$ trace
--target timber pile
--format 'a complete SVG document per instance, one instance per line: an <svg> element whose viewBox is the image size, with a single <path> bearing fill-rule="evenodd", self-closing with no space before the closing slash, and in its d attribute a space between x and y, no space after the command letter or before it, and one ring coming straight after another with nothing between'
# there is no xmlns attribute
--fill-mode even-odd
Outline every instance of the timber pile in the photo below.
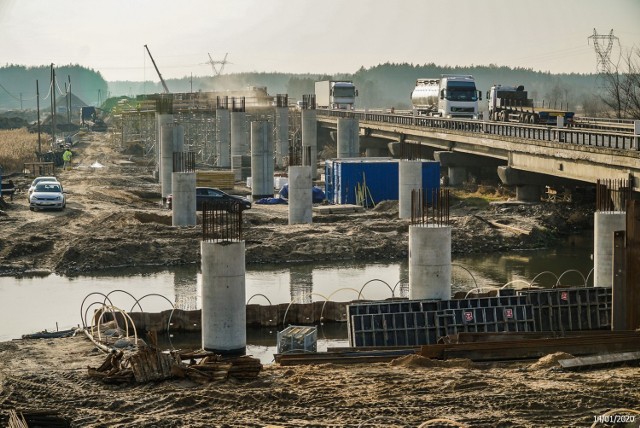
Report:
<svg viewBox="0 0 640 428"><path fill-rule="evenodd" d="M137 352L126 359L122 351L113 352L108 355L104 363L98 368L88 368L89 376L99 379L106 383L142 383L173 378L187 378L195 382L202 383L225 381L230 377L241 380L253 379L257 377L262 369L262 365L258 359L247 356L236 357L227 359L213 353L204 351L185 353L174 351L167 353L152 347L146 346L140 348Z"/></svg>
<svg viewBox="0 0 640 428"><path fill-rule="evenodd" d="M233 171L227 170L222 170L218 171L196 171L196 187L211 187L223 190L229 190L234 188L235 182L235 176Z"/></svg>

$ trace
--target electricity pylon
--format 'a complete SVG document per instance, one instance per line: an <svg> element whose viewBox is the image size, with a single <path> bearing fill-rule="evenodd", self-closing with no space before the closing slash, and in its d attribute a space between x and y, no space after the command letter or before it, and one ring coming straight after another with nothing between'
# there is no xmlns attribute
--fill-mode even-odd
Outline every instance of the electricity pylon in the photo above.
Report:
<svg viewBox="0 0 640 428"><path fill-rule="evenodd" d="M223 60L219 61L214 61L209 53L208 54L209 58L209 62L208 62L212 67L213 72L215 76L219 76L223 72L225 65L229 63L227 60L228 53L226 53ZM216 65L220 65L220 69L217 69Z"/></svg>
<svg viewBox="0 0 640 428"><path fill-rule="evenodd" d="M608 35L599 35L594 27L593 35L589 36L588 39L593 39L594 46L597 57L598 72L602 74L608 74L610 71L610 64L611 66L610 55L615 41L619 42L619 38L613 35L613 28Z"/></svg>

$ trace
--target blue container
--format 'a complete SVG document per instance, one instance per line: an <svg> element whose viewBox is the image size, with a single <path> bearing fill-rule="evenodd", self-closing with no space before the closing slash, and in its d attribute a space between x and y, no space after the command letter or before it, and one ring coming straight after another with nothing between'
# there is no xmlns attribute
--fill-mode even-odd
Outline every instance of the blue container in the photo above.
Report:
<svg viewBox="0 0 640 428"><path fill-rule="evenodd" d="M358 193L364 201L366 196L365 206L372 206L384 200L398 200L399 188L399 165L398 160L386 159L369 159L365 158L357 159L342 159L326 160L325 165L325 192L328 201L335 204L358 204ZM431 189L438 189L440 180L440 164L435 161L423 161L423 188L427 190L427 200L430 201Z"/></svg>

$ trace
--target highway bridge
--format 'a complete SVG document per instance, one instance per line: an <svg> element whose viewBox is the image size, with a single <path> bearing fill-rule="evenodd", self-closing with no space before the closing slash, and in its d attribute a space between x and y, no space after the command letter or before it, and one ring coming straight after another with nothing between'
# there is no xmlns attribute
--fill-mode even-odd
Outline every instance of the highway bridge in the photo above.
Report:
<svg viewBox="0 0 640 428"><path fill-rule="evenodd" d="M393 154L403 157L412 157L414 153L433 154L433 158L440 161L443 168L447 168L451 186L458 184L466 177L467 168L482 165L496 167L499 176L505 184L516 186L517 200L539 200L542 188L546 185L558 186L577 182L594 183L600 179L629 179L635 192L640 191L640 151L638 130L626 125L626 129L611 130L601 126L597 129L590 127L555 127L526 124L454 119L371 112L358 112L339 110L317 110L318 128L331 131L337 129L337 119L341 117L357 118L359 122L361 147L366 148L369 155L384 155L386 145Z"/></svg>

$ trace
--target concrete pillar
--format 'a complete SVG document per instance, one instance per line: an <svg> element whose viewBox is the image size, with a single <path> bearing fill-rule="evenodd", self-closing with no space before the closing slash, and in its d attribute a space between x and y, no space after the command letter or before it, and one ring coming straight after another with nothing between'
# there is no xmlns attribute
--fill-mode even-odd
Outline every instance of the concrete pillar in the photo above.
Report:
<svg viewBox="0 0 640 428"><path fill-rule="evenodd" d="M612 265L613 259L613 239L615 231L626 231L626 213L621 211L613 212L596 212L594 218L594 286L611 288L613 284L613 269Z"/></svg>
<svg viewBox="0 0 640 428"><path fill-rule="evenodd" d="M409 229L409 299L434 299L449 300L451 296L451 226L411 225Z"/></svg>
<svg viewBox="0 0 640 428"><path fill-rule="evenodd" d="M359 131L359 123L358 119L352 118L337 118L337 157L341 158L360 157Z"/></svg>
<svg viewBox="0 0 640 428"><path fill-rule="evenodd" d="M449 186L459 186L463 184L467 179L467 168L460 166L449 166L448 168Z"/></svg>
<svg viewBox="0 0 640 428"><path fill-rule="evenodd" d="M163 200L170 194L172 193L171 184L173 168L174 136L175 123L161 125L161 151L160 174L161 191Z"/></svg>
<svg viewBox="0 0 640 428"><path fill-rule="evenodd" d="M184 136L184 126L179 124L175 124L173 132L173 151L179 153L185 151Z"/></svg>
<svg viewBox="0 0 640 428"><path fill-rule="evenodd" d="M216 155L217 159L216 166L224 168L229 168L231 164L230 146L231 142L231 122L230 111L227 109L216 109Z"/></svg>
<svg viewBox="0 0 640 428"><path fill-rule="evenodd" d="M158 173L160 169L161 159L161 129L163 125L173 123L174 119L173 114L164 114L156 113L156 133L155 146L156 162ZM160 181L160 174L157 175Z"/></svg>
<svg viewBox="0 0 640 428"><path fill-rule="evenodd" d="M302 141L303 153L305 153L305 147L310 147L311 158L310 162L312 178L313 180L317 179L318 174L317 169L317 126L316 111L312 109L304 109L301 111L302 129ZM306 165L305 160L306 162L305 156L303 156L303 165Z"/></svg>
<svg viewBox="0 0 640 428"><path fill-rule="evenodd" d="M248 140L246 112L230 112L231 134L231 156L238 155L246 155L249 153L250 145Z"/></svg>
<svg viewBox="0 0 640 428"><path fill-rule="evenodd" d="M251 166L252 188L252 198L255 200L266 197L273 197L274 189L273 183L274 171L273 149L272 124L266 121L255 121L251 123Z"/></svg>
<svg viewBox="0 0 640 428"><path fill-rule="evenodd" d="M275 140L276 150L276 164L278 168L284 168L285 164L285 159L287 158L289 150L289 112L288 107L276 107L275 112L276 142Z"/></svg>
<svg viewBox="0 0 640 428"><path fill-rule="evenodd" d="M196 172L172 172L172 226L196 226Z"/></svg>
<svg viewBox="0 0 640 428"><path fill-rule="evenodd" d="M541 185L516 185L516 200L523 202L529 202L536 203L540 202L541 194Z"/></svg>
<svg viewBox="0 0 640 428"><path fill-rule="evenodd" d="M313 183L311 177L311 168L308 166L289 166L288 171L289 180L288 195L288 221L289 225L296 224L308 224L312 223L312 189Z"/></svg>
<svg viewBox="0 0 640 428"><path fill-rule="evenodd" d="M422 161L410 160L401 160L399 163L399 218L403 219L407 218L411 218L412 190L422 190Z"/></svg>
<svg viewBox="0 0 640 428"><path fill-rule="evenodd" d="M202 349L225 355L244 355L246 351L246 302L245 279L245 241L233 242L213 242L201 241L202 296Z"/></svg>

